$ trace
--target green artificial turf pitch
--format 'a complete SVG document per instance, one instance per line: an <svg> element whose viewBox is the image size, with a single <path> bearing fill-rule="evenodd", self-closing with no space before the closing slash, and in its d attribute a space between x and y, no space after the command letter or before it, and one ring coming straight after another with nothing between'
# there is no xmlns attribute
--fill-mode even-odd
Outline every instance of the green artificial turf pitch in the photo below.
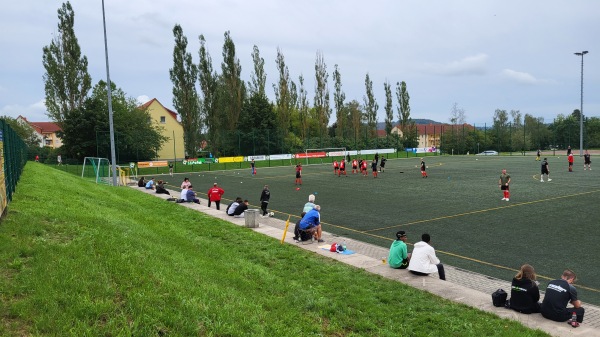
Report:
<svg viewBox="0 0 600 337"><path fill-rule="evenodd" d="M567 156L548 157L552 182L540 182L540 162L531 156L434 156L425 158L428 169L428 178L422 178L419 169L420 158L389 159L384 172L374 179L369 165L368 177L351 173L351 166L347 166L347 176L334 176L331 164L303 166L303 186L295 186L295 166L275 167L257 167L257 176L252 176L249 168L223 171L197 172L155 177L168 181L169 188L178 189L184 176L188 176L197 191L203 197L215 181L225 190L223 210L229 201L237 196L249 200L251 205L258 208L260 204L259 199L263 186L268 183L271 191L270 210L274 211L277 218L296 221L310 193L316 194L316 204L322 205L321 220L325 231L389 248L397 230L405 230L408 234L409 252L423 233L429 233L439 258L447 264L510 281L522 263L534 265L543 289L549 279L559 278L564 268L571 268L577 273L579 280L577 284L581 301L600 304L600 265L596 262L600 250L596 241L600 232L600 169L583 171L583 158L576 157L574 172L568 172ZM498 186L499 175L504 167L512 177L510 201L501 201L503 196Z"/></svg>

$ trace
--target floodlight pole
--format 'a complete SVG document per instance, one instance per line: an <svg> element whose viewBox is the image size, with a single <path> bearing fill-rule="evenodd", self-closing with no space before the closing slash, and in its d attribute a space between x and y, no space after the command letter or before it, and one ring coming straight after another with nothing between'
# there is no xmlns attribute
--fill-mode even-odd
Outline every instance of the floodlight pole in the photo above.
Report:
<svg viewBox="0 0 600 337"><path fill-rule="evenodd" d="M580 157L583 156L583 73L584 59L584 55L588 53L588 51L581 51L583 52L578 52L574 53L575 55L580 56L581 56L581 79L580 100Z"/></svg>
<svg viewBox="0 0 600 337"><path fill-rule="evenodd" d="M111 84L109 72L109 63L107 43L106 24L105 19L104 0L102 0L102 8L103 22L104 34L105 56L106 63L107 83L107 93L109 116L110 144L111 144L111 162L112 182L113 186L117 186L116 165L116 160L115 141L114 132L113 115L111 93Z"/></svg>

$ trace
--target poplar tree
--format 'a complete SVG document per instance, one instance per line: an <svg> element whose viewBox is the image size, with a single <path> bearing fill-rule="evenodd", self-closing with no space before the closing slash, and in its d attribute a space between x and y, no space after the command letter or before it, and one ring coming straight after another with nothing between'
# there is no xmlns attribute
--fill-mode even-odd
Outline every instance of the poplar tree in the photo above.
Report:
<svg viewBox="0 0 600 337"><path fill-rule="evenodd" d="M290 81L289 70L285 63L285 59L283 54L279 48L277 48L277 54L276 63L279 75L279 79L277 84L273 84L276 100L276 111L278 118L280 128L284 136L288 134L290 127L292 105L291 104Z"/></svg>
<svg viewBox="0 0 600 337"><path fill-rule="evenodd" d="M266 96L265 88L266 84L266 74L264 68L265 61L260 55L259 48L254 44L252 55L253 63L254 67L254 71L251 76L251 81L248 83L250 96L256 94L260 96Z"/></svg>
<svg viewBox="0 0 600 337"><path fill-rule="evenodd" d="M314 107L319 126L319 135L323 135L327 130L327 125L328 125L331 112L329 102L328 75L323 55L320 51L317 53L315 65L315 88Z"/></svg>
<svg viewBox="0 0 600 337"><path fill-rule="evenodd" d="M386 135L390 136L393 125L393 119L394 115L393 106L393 101L390 83L386 80L386 82L384 82L384 86L386 101L385 108L386 116L385 123L385 127Z"/></svg>
<svg viewBox="0 0 600 337"><path fill-rule="evenodd" d="M347 117L347 113L344 104L345 98L345 94L342 90L341 77L337 63L334 67L333 78L335 90L334 95L334 101L336 112L336 120L337 126L336 130L337 136L343 137L344 135L345 122Z"/></svg>
<svg viewBox="0 0 600 337"><path fill-rule="evenodd" d="M64 122L66 115L70 112L82 107L91 87L91 77L88 72L88 61L86 56L82 56L80 47L74 31L74 12L71 5L67 0L58 11L58 34L54 37L49 45L43 48L43 65L46 71L43 77L45 88L45 102L48 117L60 125Z"/></svg>
<svg viewBox="0 0 600 337"><path fill-rule="evenodd" d="M238 125L239 118L245 93L245 88L244 83L241 79L241 67L239 59L236 56L235 45L228 30L224 35L225 39L222 52L223 62L221 63L222 73L221 77L223 86L222 97L223 108L226 116L227 122L226 129L231 130L236 130Z"/></svg>
<svg viewBox="0 0 600 337"><path fill-rule="evenodd" d="M200 59L198 68L199 70L199 82L203 97L202 104L202 108L204 116L204 121L207 128L207 135L211 147L217 152L218 148L218 142L217 131L220 125L219 126L220 117L218 113L217 96L217 83L218 75L213 70L212 59L206 47L206 41L203 35L199 35L199 39L200 43L199 56Z"/></svg>
<svg viewBox="0 0 600 337"><path fill-rule="evenodd" d="M176 24L173 29L175 44L173 52L173 68L169 69L170 78L173 84L173 105L180 116L184 134L184 143L185 153L189 156L195 156L201 140L200 135L202 120L201 116L199 96L195 85L198 75L198 67L193 63L191 53L187 52L188 41L180 25Z"/></svg>
<svg viewBox="0 0 600 337"><path fill-rule="evenodd" d="M299 77L299 82L300 86L299 91L298 106L299 106L298 110L301 128L301 137L304 141L308 135L309 117L309 104L306 90L304 84L304 79L301 74Z"/></svg>
<svg viewBox="0 0 600 337"><path fill-rule="evenodd" d="M376 101L373 91L373 84L368 73L367 72L365 79L366 92L366 96L363 97L365 109L365 115L367 122L368 127L372 136L376 136L377 111L379 107Z"/></svg>

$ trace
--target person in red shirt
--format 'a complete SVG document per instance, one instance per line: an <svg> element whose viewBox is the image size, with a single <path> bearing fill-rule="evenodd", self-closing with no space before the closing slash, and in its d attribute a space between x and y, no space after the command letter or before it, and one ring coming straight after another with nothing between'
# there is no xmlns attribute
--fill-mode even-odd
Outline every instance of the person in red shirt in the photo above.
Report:
<svg viewBox="0 0 600 337"><path fill-rule="evenodd" d="M339 168L339 164L338 164L337 160L334 160L333 165L334 171L334 175L337 175L338 173Z"/></svg>
<svg viewBox="0 0 600 337"><path fill-rule="evenodd" d="M362 171L363 176L367 176L368 175L367 171L368 163L367 165L367 160L363 160L361 168L361 173Z"/></svg>
<svg viewBox="0 0 600 337"><path fill-rule="evenodd" d="M358 173L358 162L356 158L352 160L352 172L353 174Z"/></svg>
<svg viewBox="0 0 600 337"><path fill-rule="evenodd" d="M347 177L346 172L345 166L346 164L344 159L342 159L340 163L340 166L338 176L339 177L340 177L342 173L343 174Z"/></svg>
<svg viewBox="0 0 600 337"><path fill-rule="evenodd" d="M220 210L220 205L221 197L224 193L224 190L220 188L216 182L212 185L214 186L208 190L208 206L210 209L211 203L212 202L214 202L217 210Z"/></svg>
<svg viewBox="0 0 600 337"><path fill-rule="evenodd" d="M568 170L569 172L573 172L573 169L574 157L572 153L569 153L568 158Z"/></svg>
<svg viewBox="0 0 600 337"><path fill-rule="evenodd" d="M302 185L302 166L299 162L296 166L296 174L295 185Z"/></svg>

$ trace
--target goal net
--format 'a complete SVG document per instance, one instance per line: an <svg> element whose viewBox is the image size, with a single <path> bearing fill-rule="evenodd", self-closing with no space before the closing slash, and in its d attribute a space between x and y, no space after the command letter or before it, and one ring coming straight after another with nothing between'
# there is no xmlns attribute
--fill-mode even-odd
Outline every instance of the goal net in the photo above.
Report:
<svg viewBox="0 0 600 337"><path fill-rule="evenodd" d="M109 161L107 158L89 157L85 157L82 170L82 178L93 179L97 183L111 184L111 166Z"/></svg>
<svg viewBox="0 0 600 337"><path fill-rule="evenodd" d="M305 152L306 163L307 165L311 163L316 164L323 164L325 160L330 163L334 158L339 160L347 158L347 153L346 148L317 148L315 149L306 149Z"/></svg>

